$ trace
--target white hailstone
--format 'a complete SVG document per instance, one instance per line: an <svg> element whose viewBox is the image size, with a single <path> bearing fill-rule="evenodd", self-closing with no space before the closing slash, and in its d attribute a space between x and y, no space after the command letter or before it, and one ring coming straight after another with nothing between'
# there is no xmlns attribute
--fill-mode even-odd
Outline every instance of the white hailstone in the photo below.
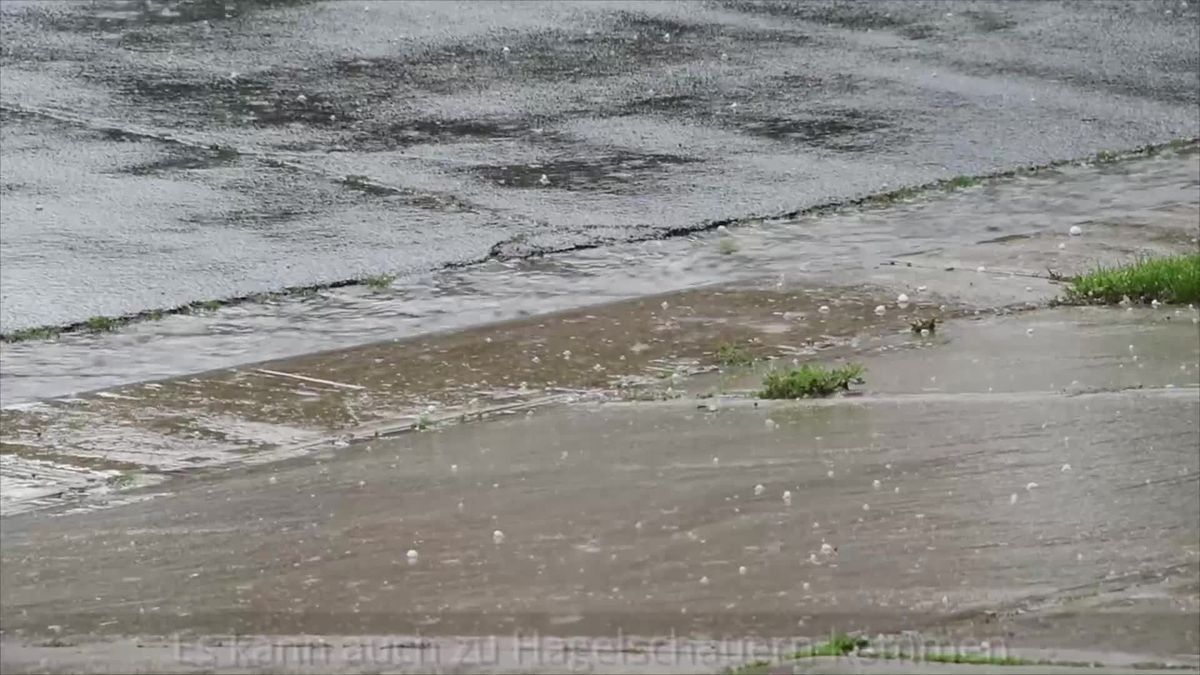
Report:
<svg viewBox="0 0 1200 675"><path fill-rule="evenodd" d="M300 103L305 103L307 100L307 96L302 93L296 97L296 101Z"/></svg>
<svg viewBox="0 0 1200 675"><path fill-rule="evenodd" d="M641 521L637 521L634 525L635 529L640 531L643 527L643 523Z"/></svg>
<svg viewBox="0 0 1200 675"><path fill-rule="evenodd" d="M922 328L919 334L923 337L927 337L930 335L930 331L926 328Z"/></svg>
<svg viewBox="0 0 1200 675"><path fill-rule="evenodd" d="M1038 483L1034 482L1029 482L1024 488L1028 491L1034 490L1032 489L1039 487Z"/></svg>
<svg viewBox="0 0 1200 675"><path fill-rule="evenodd" d="M1082 228L1077 225L1074 225L1069 228L1069 236L1079 236L1083 234Z"/></svg>
<svg viewBox="0 0 1200 675"><path fill-rule="evenodd" d="M923 285L921 285L916 288L917 292L924 292L927 290L927 286Z"/></svg>
<svg viewBox="0 0 1200 675"><path fill-rule="evenodd" d="M35 210L37 211L41 211L44 209L44 205L43 205L39 203L35 205Z"/></svg>
<svg viewBox="0 0 1200 675"><path fill-rule="evenodd" d="M894 493L898 493L897 494L900 492L900 488L901 487L898 486L894 487Z"/></svg>
<svg viewBox="0 0 1200 675"><path fill-rule="evenodd" d="M1161 304L1157 299L1153 299L1151 302L1151 306L1154 308L1158 308Z"/></svg>
<svg viewBox="0 0 1200 675"><path fill-rule="evenodd" d="M826 305L822 305L818 308L818 312L823 314L827 314L830 312L830 308Z"/></svg>
<svg viewBox="0 0 1200 675"><path fill-rule="evenodd" d="M982 266L977 267L977 272L981 273L986 272L986 267L981 265Z"/></svg>
<svg viewBox="0 0 1200 675"><path fill-rule="evenodd" d="M269 484L276 484L277 482L277 477L275 476L270 476L268 480Z"/></svg>
<svg viewBox="0 0 1200 675"><path fill-rule="evenodd" d="M874 313L881 316L886 313L886 307L883 305L879 305L874 308Z"/></svg>
<svg viewBox="0 0 1200 675"><path fill-rule="evenodd" d="M1027 328L1026 333L1030 335L1034 334L1034 330L1031 326L1030 328Z"/></svg>
<svg viewBox="0 0 1200 675"><path fill-rule="evenodd" d="M729 230L728 229L725 225L719 225L716 229L716 231L720 234L725 235L723 234L728 234Z"/></svg>
<svg viewBox="0 0 1200 675"><path fill-rule="evenodd" d="M1071 465L1068 463L1064 463L1059 471L1063 472L1067 472L1071 470Z"/></svg>
<svg viewBox="0 0 1200 675"><path fill-rule="evenodd" d="M457 504L457 509L460 513L464 511L465 509L465 505L463 501L459 501Z"/></svg>
<svg viewBox="0 0 1200 675"><path fill-rule="evenodd" d="M457 473L459 468L457 464L453 464L449 467L452 473Z"/></svg>
<svg viewBox="0 0 1200 675"><path fill-rule="evenodd" d="M830 555L834 553L834 548L828 543L822 543L821 550L821 555Z"/></svg>
<svg viewBox="0 0 1200 675"><path fill-rule="evenodd" d="M809 561L810 563L815 564L820 564L820 562L817 557L818 556L814 553L810 554Z"/></svg>
<svg viewBox="0 0 1200 675"><path fill-rule="evenodd" d="M772 419L769 418L765 420L765 424L766 428L770 429L774 429L778 426L776 422Z"/></svg>
<svg viewBox="0 0 1200 675"><path fill-rule="evenodd" d="M897 303L902 305L909 302L909 295L902 293L897 297Z"/></svg>
<svg viewBox="0 0 1200 675"><path fill-rule="evenodd" d="M707 585L709 584L709 580L707 576L702 576L699 582L702 585Z"/></svg>
<svg viewBox="0 0 1200 675"><path fill-rule="evenodd" d="M802 585L803 590L807 591L810 590L811 586L809 582L803 582Z"/></svg>
<svg viewBox="0 0 1200 675"><path fill-rule="evenodd" d="M712 462L714 466L719 466L719 457L714 456L712 459Z"/></svg>
<svg viewBox="0 0 1200 675"><path fill-rule="evenodd" d="M668 31L663 34L663 40L666 41L670 41L671 37L671 35Z"/></svg>
<svg viewBox="0 0 1200 675"><path fill-rule="evenodd" d="M792 503L792 493L785 490L782 497L785 505L790 506Z"/></svg>
<svg viewBox="0 0 1200 675"><path fill-rule="evenodd" d="M738 573L743 576L747 574L748 570L745 566L740 566L738 569Z"/></svg>
<svg viewBox="0 0 1200 675"><path fill-rule="evenodd" d="M765 491L765 487L761 484L756 484L754 488L754 492L755 496L761 496Z"/></svg>
<svg viewBox="0 0 1200 675"><path fill-rule="evenodd" d="M510 48L508 46L504 46L502 49L502 52L506 54L510 52Z"/></svg>
<svg viewBox="0 0 1200 675"><path fill-rule="evenodd" d="M409 549L407 552L406 557L409 563L412 564L417 562L419 557L418 551L414 549Z"/></svg>
<svg viewBox="0 0 1200 675"><path fill-rule="evenodd" d="M531 362L536 364L541 362L540 361L540 357L539 357L535 355L531 358Z"/></svg>
<svg viewBox="0 0 1200 675"><path fill-rule="evenodd" d="M831 478L835 477L833 476L835 475L833 470L829 470L828 472L827 470L827 477Z"/></svg>
<svg viewBox="0 0 1200 675"><path fill-rule="evenodd" d="M562 357L566 360L570 360L572 353L570 350L564 350L562 353Z"/></svg>
<svg viewBox="0 0 1200 675"><path fill-rule="evenodd" d="M542 174L539 180L539 184L543 185L550 185L550 180L546 174Z"/></svg>
<svg viewBox="0 0 1200 675"><path fill-rule="evenodd" d="M867 502L862 505L862 510L864 511L868 511L870 510L870 506Z"/></svg>
<svg viewBox="0 0 1200 675"><path fill-rule="evenodd" d="M876 478L873 482L873 488L877 490L881 488L881 481L877 479Z"/></svg>
<svg viewBox="0 0 1200 675"><path fill-rule="evenodd" d="M1018 496L1015 492L1010 495L1010 505L1014 505L1016 504L1018 500Z"/></svg>
<svg viewBox="0 0 1200 675"><path fill-rule="evenodd" d="M498 545L502 544L504 542L505 536L502 531L497 529L493 533L493 542Z"/></svg>

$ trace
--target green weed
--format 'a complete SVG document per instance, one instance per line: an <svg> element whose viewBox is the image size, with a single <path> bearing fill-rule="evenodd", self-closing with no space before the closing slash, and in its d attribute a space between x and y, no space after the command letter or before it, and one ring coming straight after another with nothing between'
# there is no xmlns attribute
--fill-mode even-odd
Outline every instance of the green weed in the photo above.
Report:
<svg viewBox="0 0 1200 675"><path fill-rule="evenodd" d="M827 368L816 365L807 364L785 371L770 372L763 380L764 388L758 395L763 399L790 399L824 397L831 395L841 390L848 390L851 383L861 383L865 369L859 364L847 364L839 368Z"/></svg>

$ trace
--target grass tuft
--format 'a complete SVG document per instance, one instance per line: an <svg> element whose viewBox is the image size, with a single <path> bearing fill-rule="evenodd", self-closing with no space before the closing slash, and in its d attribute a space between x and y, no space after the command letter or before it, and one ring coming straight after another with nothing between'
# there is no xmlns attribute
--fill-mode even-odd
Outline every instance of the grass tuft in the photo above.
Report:
<svg viewBox="0 0 1200 675"><path fill-rule="evenodd" d="M862 383L862 376L865 370L860 364L848 364L838 368L828 368L808 364L785 371L770 372L764 379L764 388L759 394L759 398L772 399L790 399L824 397L829 396L841 390L848 390L851 383Z"/></svg>
<svg viewBox="0 0 1200 675"><path fill-rule="evenodd" d="M945 181L944 186L948 189L954 190L959 189L963 189L980 185L982 181L978 178L964 175L960 175Z"/></svg>
<svg viewBox="0 0 1200 675"><path fill-rule="evenodd" d="M374 290L380 291L390 289L396 277L387 273L368 277L362 280L363 283Z"/></svg>
<svg viewBox="0 0 1200 675"><path fill-rule="evenodd" d="M992 656L984 654L939 654L925 654L922 660L928 662L979 665L993 665L1006 666L1035 665L1037 662L1013 657Z"/></svg>
<svg viewBox="0 0 1200 675"><path fill-rule="evenodd" d="M809 648L796 653L794 657L798 659L803 658L837 656L844 656L865 648L869 646L869 641L862 637L854 637L842 634L833 636L830 641Z"/></svg>
<svg viewBox="0 0 1200 675"><path fill-rule="evenodd" d="M744 366L753 363L754 357L742 346L730 343L723 343L718 346L716 357L719 364L723 366Z"/></svg>
<svg viewBox="0 0 1200 675"><path fill-rule="evenodd" d="M86 320L83 324L88 331L96 333L116 331L120 324L120 320L115 318L102 316L95 316Z"/></svg>
<svg viewBox="0 0 1200 675"><path fill-rule="evenodd" d="M1132 302L1193 303L1200 301L1200 253L1161 258L1143 258L1132 264L1114 267L1098 267L1094 270L1074 278L1066 294L1066 301L1075 304L1111 304L1121 302L1127 298Z"/></svg>
<svg viewBox="0 0 1200 675"><path fill-rule="evenodd" d="M47 340L56 337L60 332L57 328L46 326L35 327L13 331L2 336L4 342L21 342L33 340Z"/></svg>

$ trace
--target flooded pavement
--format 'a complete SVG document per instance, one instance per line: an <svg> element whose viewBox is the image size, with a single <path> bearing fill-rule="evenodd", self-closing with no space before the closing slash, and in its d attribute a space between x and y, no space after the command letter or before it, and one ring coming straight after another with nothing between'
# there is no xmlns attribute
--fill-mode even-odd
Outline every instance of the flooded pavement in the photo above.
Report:
<svg viewBox="0 0 1200 675"><path fill-rule="evenodd" d="M833 630L893 634L903 631L1004 643L1008 655L1068 657L1106 644L1110 666L1144 662L1197 666L1200 638L1200 388L1196 324L1118 310L1074 310L948 322L944 362L919 349L894 350L870 360L864 396L812 402L777 402L735 398L589 403L322 450L309 457L217 474L195 474L140 491L157 498L112 509L71 514L31 513L6 518L0 588L6 642L70 646L129 635L168 636L181 631L186 642L214 635L570 636L644 639L675 634L720 645L722 638L747 635L817 639ZM988 336L1010 333L1036 340L1013 361L1032 359L1030 374L999 387L981 362L998 357ZM393 640L389 658L417 658L421 643ZM1049 322L1080 337L1074 341L1044 329ZM1140 389L1128 389L1130 369L1138 369ZM182 669L177 650L160 661Z"/></svg>
<svg viewBox="0 0 1200 675"><path fill-rule="evenodd" d="M929 194L888 204L775 221L751 221L716 232L667 239L605 246L532 259L501 260L399 280L387 288L345 287L131 324L114 333L61 335L54 340L4 344L0 352L0 399L6 407L98 389L373 342L429 334L647 295L721 283L762 283L763 278L789 286L810 280L856 286L865 279L880 286L916 288L936 276L929 295L947 298L968 297L981 307L1051 299L1059 290L1046 279L1048 268L1066 274L1127 260L1133 255L1186 248L1199 233L1195 214L1200 205L1200 158L1192 148L1119 163L1070 166L994 181L955 192ZM1085 230L1081 239L1066 236L1071 225ZM978 266L993 270L981 277Z"/></svg>
<svg viewBox="0 0 1200 675"><path fill-rule="evenodd" d="M452 266L683 233L725 220L778 215L956 175L976 175L1200 135L1196 115L1196 2L1073 5L915 2L869 4L747 2L510 4L202 0L54 2L14 1L0 5L5 40L0 108L3 183L0 331L6 332L387 274L403 275L406 287L423 288L422 276ZM346 344L327 327L320 338L296 338L284 317L265 357ZM914 240L935 234L913 220L897 235ZM196 332L186 325L161 329L172 334Z"/></svg>
<svg viewBox="0 0 1200 675"><path fill-rule="evenodd" d="M558 672L565 667L636 672L713 672L766 658L791 672L788 655L843 630L867 634L876 646L919 643L1059 665L1063 671L1122 672L1150 668L1200 670L1200 315L1195 307L1047 308L1060 288L1044 266L1078 269L1147 252L1194 251L1198 214L1195 154L1143 162L1141 199L1085 217L1086 187L1122 173L1084 167L1046 189L1079 177L1077 217L1041 213L999 232L986 220L971 221L991 237L918 246L840 269L784 267L805 242L853 223L885 233L924 213L935 225L1020 203L1021 183L1002 183L878 211L857 211L525 262L514 278L549 288L563 269L602 271L577 277L601 287L615 251L665 251L686 240L682 278L718 272L722 283L495 323L10 406L3 410L4 535L0 551L5 672L276 671L285 662L294 670L345 671ZM849 396L817 401L765 401L752 397L765 370L796 362L847 360L866 365L866 383ZM977 672L976 667L866 656L796 663L799 672ZM756 363L720 364L721 345L738 345ZM913 334L911 320L940 318L933 334ZM648 269L670 269L664 253ZM1158 168L1174 179L1145 181Z"/></svg>

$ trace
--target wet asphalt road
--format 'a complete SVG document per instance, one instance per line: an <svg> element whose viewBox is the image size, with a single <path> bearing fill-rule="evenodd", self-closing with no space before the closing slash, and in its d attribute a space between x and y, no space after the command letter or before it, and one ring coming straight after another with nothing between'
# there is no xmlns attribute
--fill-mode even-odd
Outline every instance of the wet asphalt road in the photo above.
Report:
<svg viewBox="0 0 1200 675"><path fill-rule="evenodd" d="M1200 16L1195 2L803 4L793 3L492 3L268 0L4 2L0 99L0 331L383 274L405 275L452 265L673 233L725 219L782 213L898 186L1200 135Z"/></svg>

